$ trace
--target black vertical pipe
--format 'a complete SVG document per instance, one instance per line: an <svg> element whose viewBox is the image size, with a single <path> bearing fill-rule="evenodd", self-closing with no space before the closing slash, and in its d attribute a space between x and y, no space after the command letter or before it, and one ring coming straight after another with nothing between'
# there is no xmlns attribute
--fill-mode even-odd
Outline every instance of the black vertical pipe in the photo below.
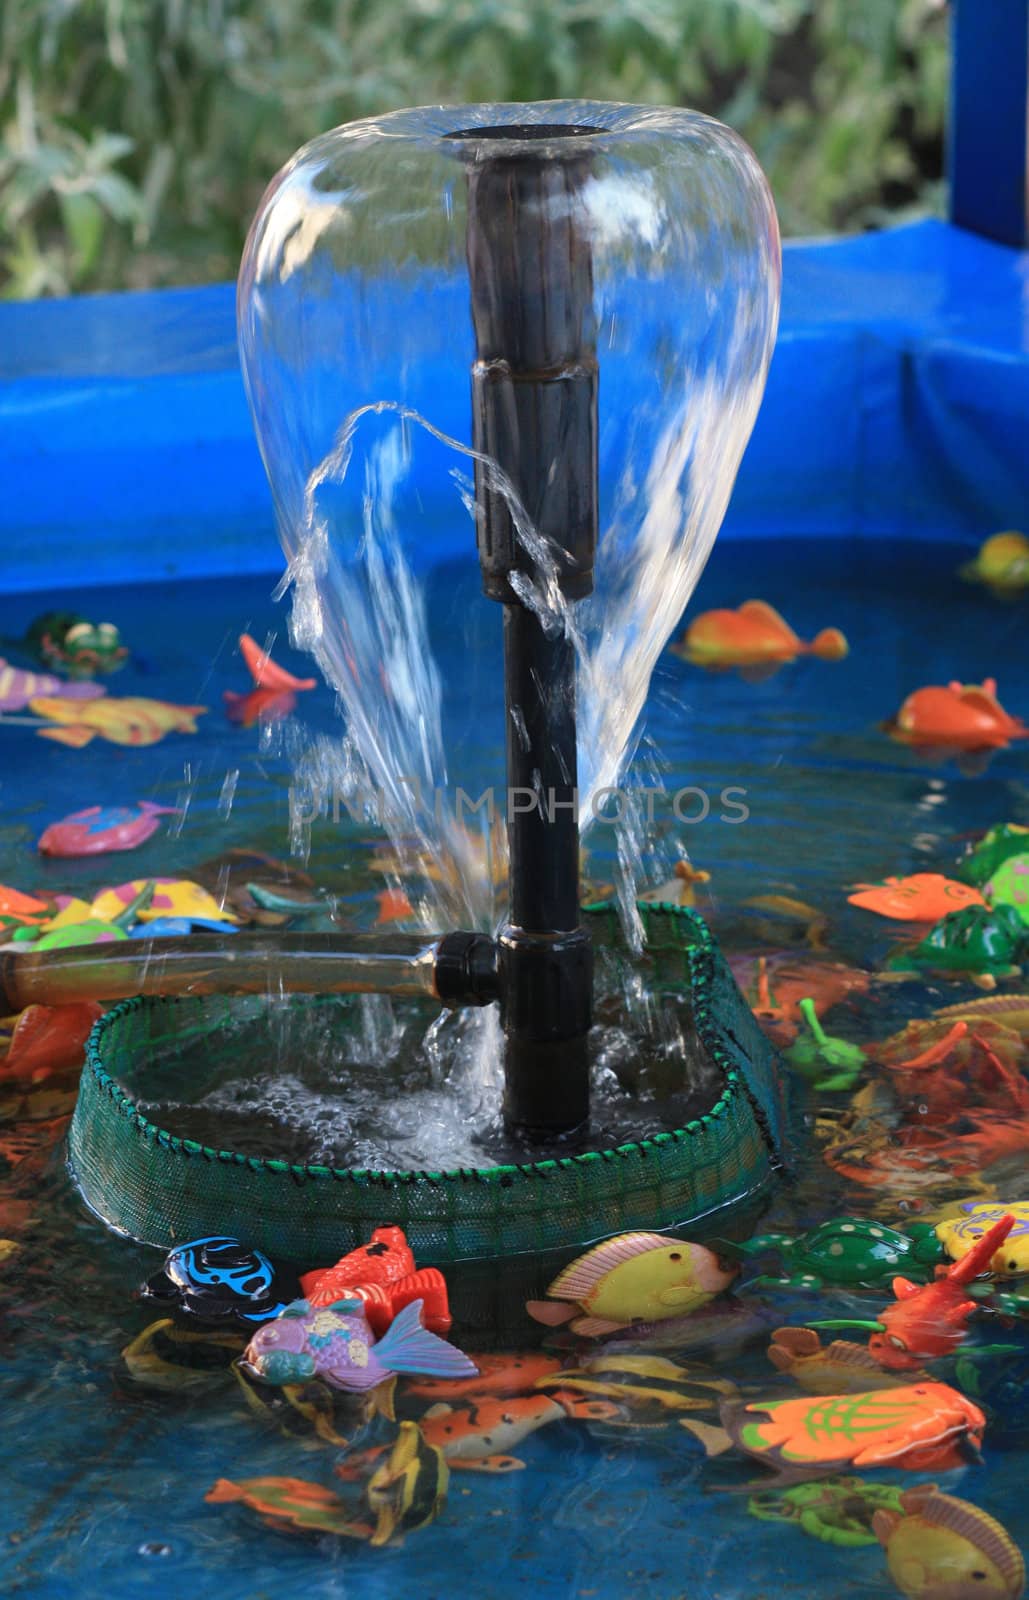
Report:
<svg viewBox="0 0 1029 1600"><path fill-rule="evenodd" d="M509 1126L529 1135L566 1132L589 1117L588 1034L592 1019L592 951L588 933L580 925L574 648L564 629L540 618L531 592L558 589L569 603L591 593L597 532L597 367L591 250L580 193L591 172L588 128L527 125L460 132L468 173L468 256L476 353L473 380L474 444L504 474L528 520L522 529L493 470L476 463L478 541L485 593L504 604L511 916L498 941L501 1008L506 1041L504 1113Z"/></svg>

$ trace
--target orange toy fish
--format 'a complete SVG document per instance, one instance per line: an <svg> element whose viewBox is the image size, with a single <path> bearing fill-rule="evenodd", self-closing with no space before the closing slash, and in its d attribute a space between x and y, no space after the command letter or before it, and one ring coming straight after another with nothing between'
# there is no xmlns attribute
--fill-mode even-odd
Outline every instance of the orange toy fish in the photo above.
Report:
<svg viewBox="0 0 1029 1600"><path fill-rule="evenodd" d="M63 1071L79 1068L82 1064L86 1041L93 1025L102 1013L102 1007L94 1002L82 1002L58 1007L32 1005L22 1012L14 1029L7 1052L0 1060L0 1081L14 1080L36 1082Z"/></svg>
<svg viewBox="0 0 1029 1600"><path fill-rule="evenodd" d="M0 885L0 916L19 919L34 920L36 916L51 911L48 903L4 885Z"/></svg>
<svg viewBox="0 0 1029 1600"><path fill-rule="evenodd" d="M882 884L858 884L854 892L847 896L849 903L895 920L935 922L953 911L969 905L985 903L979 891L965 884L939 874L925 873L902 877L890 877Z"/></svg>
<svg viewBox="0 0 1029 1600"><path fill-rule="evenodd" d="M30 710L58 726L39 729L39 736L76 748L85 747L97 736L114 744L126 746L148 746L158 743L169 732L196 733L196 718L207 711L203 706L182 706L146 698L128 697L123 698L107 697L87 702L59 697L41 697L30 700Z"/></svg>
<svg viewBox="0 0 1029 1600"><path fill-rule="evenodd" d="M419 1426L427 1443L441 1452L451 1468L491 1472L505 1472L522 1469L524 1462L508 1453L531 1434L544 1425L569 1417L583 1420L606 1421L619 1416L619 1407L608 1402L558 1394L502 1398L485 1398L456 1409L442 1403L429 1409L420 1420Z"/></svg>
<svg viewBox="0 0 1029 1600"><path fill-rule="evenodd" d="M314 689L318 681L313 678L299 679L272 661L268 652L261 649L249 634L240 636L239 645L255 687L245 695L225 690L224 699L229 720L248 728L259 722L271 722L287 716L295 709L297 692Z"/></svg>
<svg viewBox="0 0 1029 1600"><path fill-rule="evenodd" d="M893 1372L908 1371L926 1361L951 1354L965 1339L967 1321L978 1304L966 1294L966 1286L989 1268L994 1255L1015 1225L1016 1217L1008 1212L958 1261L948 1268L938 1268L936 1280L923 1288L900 1276L892 1281L897 1302L880 1313L877 1319L883 1331L872 1335L868 1348L880 1365Z"/></svg>
<svg viewBox="0 0 1029 1600"><path fill-rule="evenodd" d="M446 1283L438 1269L429 1268L418 1271L403 1230L397 1226L374 1229L369 1245L356 1248L330 1268L311 1271L300 1278L301 1291L312 1307L327 1306L348 1296L361 1298L370 1325L377 1338L382 1337L399 1311L416 1300L422 1300L422 1324L430 1331L445 1337L451 1326Z"/></svg>
<svg viewBox="0 0 1029 1600"><path fill-rule="evenodd" d="M204 1497L208 1504L241 1503L256 1513L267 1526L282 1532L334 1535L370 1539L373 1532L371 1525L356 1521L343 1501L329 1490L315 1483L290 1477L259 1477L237 1482L220 1478Z"/></svg>
<svg viewBox="0 0 1029 1600"><path fill-rule="evenodd" d="M679 643L671 647L674 652L694 664L710 669L740 668L746 673L766 675L803 654L812 654L823 660L841 660L848 654L849 647L843 634L836 628L823 629L810 644L802 640L776 610L764 601L751 599L744 602L737 610L719 609L703 613L690 624Z"/></svg>
<svg viewBox="0 0 1029 1600"><path fill-rule="evenodd" d="M995 679L986 679L982 685L964 685L954 680L946 686L930 686L917 690L907 697L894 719L883 727L897 741L921 748L945 751L977 752L1004 748L1014 739L1029 737L1029 727L1006 712L997 699Z"/></svg>
<svg viewBox="0 0 1029 1600"><path fill-rule="evenodd" d="M757 1402L725 1401L720 1409L722 1424L734 1445L776 1469L782 1482L833 1474L849 1466L864 1468L892 1467L920 1471L944 1470L978 1460L985 1424L984 1413L962 1394L944 1383L922 1382L885 1390Z"/></svg>
<svg viewBox="0 0 1029 1600"><path fill-rule="evenodd" d="M562 1364L560 1358L534 1351L508 1354L469 1355L478 1370L478 1377L462 1379L420 1378L405 1385L405 1393L437 1401L449 1401L471 1397L497 1396L502 1397L523 1394L532 1390L539 1380L551 1377L559 1371Z"/></svg>
<svg viewBox="0 0 1029 1600"><path fill-rule="evenodd" d="M839 963L810 959L783 952L767 956L731 955L728 959L736 980L763 1030L773 1042L782 1047L788 1046L796 1036L800 1021L800 999L812 998L818 1018L849 995L860 995L869 988L869 974Z"/></svg>

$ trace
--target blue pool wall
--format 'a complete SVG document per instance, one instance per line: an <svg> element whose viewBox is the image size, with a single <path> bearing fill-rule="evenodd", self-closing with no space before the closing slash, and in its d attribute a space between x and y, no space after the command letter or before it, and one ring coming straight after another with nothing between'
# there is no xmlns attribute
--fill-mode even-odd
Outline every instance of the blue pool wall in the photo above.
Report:
<svg viewBox="0 0 1029 1600"><path fill-rule="evenodd" d="M789 243L785 248L782 318L764 403L740 472L722 537L903 538L972 543L1003 527L1029 528L1029 255L940 222L930 221L845 240ZM253 435L237 358L233 286L218 286L0 305L0 589L9 592L68 586L282 570L268 488ZM455 553L468 530L456 528L435 548L433 559Z"/></svg>

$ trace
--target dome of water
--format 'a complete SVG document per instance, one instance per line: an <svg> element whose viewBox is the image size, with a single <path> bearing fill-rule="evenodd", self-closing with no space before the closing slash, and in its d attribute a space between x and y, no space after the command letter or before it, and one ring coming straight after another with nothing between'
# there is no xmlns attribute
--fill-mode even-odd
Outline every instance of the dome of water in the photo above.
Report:
<svg viewBox="0 0 1029 1600"><path fill-rule="evenodd" d="M578 653L579 809L586 828L599 793L620 781L631 753L654 665L689 598L715 538L758 407L775 334L780 275L778 230L770 194L751 152L730 130L689 111L580 102L407 110L338 128L303 148L271 184L251 230L240 276L239 327L245 377L294 589L293 630L341 696L347 743L310 752L305 774L325 802L332 790L369 784L396 844L437 865L429 917L437 926L497 926L503 834L461 803L498 779L503 731L499 668L483 682L469 669L444 684L430 649L420 580L430 560L475 560L475 473L507 504L519 540L532 555L522 597L553 630L571 633ZM599 500L594 591L573 605L558 579L562 556L552 539L555 503L520 504L503 469L473 431L472 387L504 375L484 370L481 335L491 307L471 309L470 278L476 186L484 169L529 148L542 175L531 199L587 309ZM558 406L553 431L529 441L545 484L559 479L562 457L577 444L573 426ZM469 637L496 628L501 608L485 601L454 619ZM467 745L481 753L488 726L496 727L496 766L463 765ZM554 311L530 297L524 313L532 346L532 319Z"/></svg>

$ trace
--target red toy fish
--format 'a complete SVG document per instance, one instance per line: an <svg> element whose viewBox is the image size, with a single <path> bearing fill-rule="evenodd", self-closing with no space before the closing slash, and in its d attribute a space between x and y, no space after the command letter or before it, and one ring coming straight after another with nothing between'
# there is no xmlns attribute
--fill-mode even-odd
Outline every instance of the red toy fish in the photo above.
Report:
<svg viewBox="0 0 1029 1600"><path fill-rule="evenodd" d="M63 1071L80 1067L84 1056L86 1040L94 1024L102 1013L102 1007L94 1002L85 1001L58 1007L33 1005L23 1011L14 1029L7 1052L0 1060L0 1081L11 1080L37 1082Z"/></svg>
<svg viewBox="0 0 1029 1600"><path fill-rule="evenodd" d="M938 1268L935 1282L922 1287L901 1276L892 1281L897 1302L880 1313L877 1319L883 1331L872 1335L868 1348L880 1365L892 1371L910 1371L926 1361L948 1355L964 1341L968 1318L976 1308L976 1302L967 1297L966 1286L988 1269L995 1254L1015 1225L1016 1217L1008 1212L978 1240L971 1250L948 1269Z"/></svg>
<svg viewBox="0 0 1029 1600"><path fill-rule="evenodd" d="M348 1296L361 1299L367 1320L377 1338L382 1337L399 1311L415 1300L422 1300L422 1324L430 1331L445 1337L451 1326L446 1283L437 1268L416 1270L415 1260L401 1227L390 1226L374 1230L369 1244L351 1251L332 1267L308 1272L300 1278L301 1291L312 1307L329 1305Z"/></svg>
<svg viewBox="0 0 1029 1600"><path fill-rule="evenodd" d="M226 714L230 721L249 728L256 723L280 720L292 712L296 704L296 692L316 688L317 679L299 679L272 661L268 652L262 650L250 635L244 633L238 642L255 687L245 696L225 690Z"/></svg>
<svg viewBox="0 0 1029 1600"><path fill-rule="evenodd" d="M953 681L945 686L927 686L909 695L892 721L883 726L894 740L922 748L971 752L1005 748L1011 740L1029 737L1029 727L1006 712L998 701L996 680L989 678L981 685L966 685Z"/></svg>

